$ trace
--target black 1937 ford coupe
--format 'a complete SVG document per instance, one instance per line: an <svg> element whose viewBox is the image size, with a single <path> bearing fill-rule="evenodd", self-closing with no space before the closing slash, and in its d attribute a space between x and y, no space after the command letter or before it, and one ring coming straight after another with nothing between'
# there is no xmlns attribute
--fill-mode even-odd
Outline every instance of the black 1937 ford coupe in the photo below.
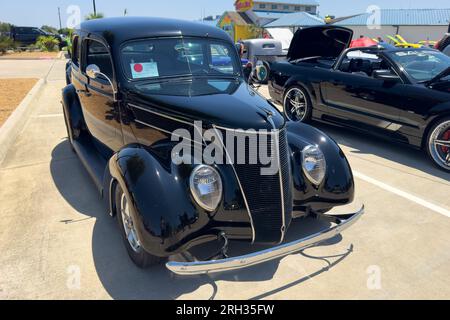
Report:
<svg viewBox="0 0 450 320"><path fill-rule="evenodd" d="M342 27L330 26L318 26L297 31L294 37L286 60L270 63L269 91L273 100L283 105L287 118L293 121L307 122L312 119L350 127L414 146L427 152L431 160L441 169L450 172L450 57L434 49L403 49L390 47L385 45L363 48L348 48L354 31ZM261 74L267 75L267 70L263 70Z"/></svg>
<svg viewBox="0 0 450 320"><path fill-rule="evenodd" d="M229 36L219 29L185 21L148 18L113 18L84 22L74 35L73 48L67 70L68 85L63 89L62 101L70 144L83 163L109 207L111 216L116 216L130 257L138 267L146 267L176 255L190 256L188 249L213 240L221 244L220 253L205 261L188 260L167 262L167 268L177 274L188 275L211 273L240 269L285 256L335 237L359 219L365 209L346 215L326 215L332 208L352 203L354 196L354 183L351 169L343 153L334 141L321 132L305 124L290 122L269 102L252 89L244 80L238 54ZM292 219L313 215L333 224L330 228L290 243L284 241ZM271 249L237 257L227 257L228 239L255 243L274 244ZM262 149L266 150L267 161L260 161ZM249 159L259 146L260 157ZM208 152L216 161L204 161Z"/></svg>

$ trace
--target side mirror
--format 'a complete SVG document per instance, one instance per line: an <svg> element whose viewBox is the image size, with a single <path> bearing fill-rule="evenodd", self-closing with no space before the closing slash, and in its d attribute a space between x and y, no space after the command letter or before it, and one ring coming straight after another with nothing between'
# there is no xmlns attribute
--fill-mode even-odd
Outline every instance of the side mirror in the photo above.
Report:
<svg viewBox="0 0 450 320"><path fill-rule="evenodd" d="M97 65L93 64L87 66L86 71L87 76L92 79L96 79L101 73L100 69Z"/></svg>
<svg viewBox="0 0 450 320"><path fill-rule="evenodd" d="M373 77L376 79L382 80L388 82L395 82L393 83L401 82L401 78L390 70L376 70L374 71L373 72Z"/></svg>
<svg viewBox="0 0 450 320"><path fill-rule="evenodd" d="M100 68L96 65L95 64L91 64L86 67L86 72L87 76L91 79L97 79L99 75L103 77L108 81L111 86L113 93L113 98L114 102L117 102L117 92L112 81L108 76L101 72Z"/></svg>

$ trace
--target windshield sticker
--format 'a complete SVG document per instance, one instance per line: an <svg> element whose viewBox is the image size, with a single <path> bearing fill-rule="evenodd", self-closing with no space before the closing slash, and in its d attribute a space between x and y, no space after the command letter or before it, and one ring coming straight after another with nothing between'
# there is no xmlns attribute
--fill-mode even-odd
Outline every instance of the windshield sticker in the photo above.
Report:
<svg viewBox="0 0 450 320"><path fill-rule="evenodd" d="M159 75L158 66L156 62L149 62L147 63L131 63L130 65L133 79L146 78L159 77Z"/></svg>

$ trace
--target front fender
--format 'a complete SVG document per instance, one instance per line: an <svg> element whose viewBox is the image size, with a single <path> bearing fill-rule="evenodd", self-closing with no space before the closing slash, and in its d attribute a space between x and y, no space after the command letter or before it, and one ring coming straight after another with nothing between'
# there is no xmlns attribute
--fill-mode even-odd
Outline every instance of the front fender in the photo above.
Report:
<svg viewBox="0 0 450 320"><path fill-rule="evenodd" d="M349 164L343 152L335 141L322 132L308 125L300 123L288 122L287 125L288 137L288 141L291 151L291 158L293 174L294 188L294 212L296 215L304 213L325 211L341 205L345 205L353 201L355 189L353 175ZM317 186L313 185L303 173L301 152L304 148L311 144L319 147L326 157L327 169L326 175L321 185Z"/></svg>
<svg viewBox="0 0 450 320"><path fill-rule="evenodd" d="M230 166L221 166L217 168L221 174L224 187L224 194L223 201L215 212L207 212L197 205L190 192L189 185L189 177L195 165L183 164L178 166L172 162L170 156L171 146L164 146L164 155L139 145L132 145L126 147L111 158L109 162L109 170L112 177L119 183L123 190L131 201L138 234L141 244L145 250L155 256L166 257L183 251L191 247L207 241L216 240L220 231L225 231L231 238L252 239L251 226L240 191Z"/></svg>

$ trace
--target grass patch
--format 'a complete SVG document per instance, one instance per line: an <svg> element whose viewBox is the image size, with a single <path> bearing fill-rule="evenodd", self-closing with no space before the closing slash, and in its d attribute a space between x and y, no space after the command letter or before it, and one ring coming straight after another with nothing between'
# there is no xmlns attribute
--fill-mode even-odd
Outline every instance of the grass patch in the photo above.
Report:
<svg viewBox="0 0 450 320"><path fill-rule="evenodd" d="M37 79L0 79L0 128L7 119L14 111L24 98L37 82Z"/></svg>

